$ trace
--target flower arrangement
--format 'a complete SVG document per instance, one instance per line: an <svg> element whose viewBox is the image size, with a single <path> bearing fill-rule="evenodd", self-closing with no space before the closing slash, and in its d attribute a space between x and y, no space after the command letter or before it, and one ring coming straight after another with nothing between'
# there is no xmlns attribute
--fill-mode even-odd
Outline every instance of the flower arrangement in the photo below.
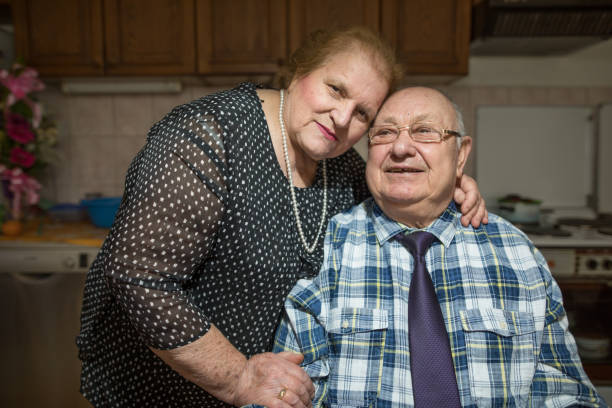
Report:
<svg viewBox="0 0 612 408"><path fill-rule="evenodd" d="M9 70L0 70L0 175L3 203L9 216L16 220L22 219L24 210L39 202L39 192L41 185L37 179L42 175L42 169L55 158L54 147L57 141L57 129L54 123L42 113L42 108L35 98L33 94L44 89L44 84L38 77L37 71L16 62Z"/></svg>

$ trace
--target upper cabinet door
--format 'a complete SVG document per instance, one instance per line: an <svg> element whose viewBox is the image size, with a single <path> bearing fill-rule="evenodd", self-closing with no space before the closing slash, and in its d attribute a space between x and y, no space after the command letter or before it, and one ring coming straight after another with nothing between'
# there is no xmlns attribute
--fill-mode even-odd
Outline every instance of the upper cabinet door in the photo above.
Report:
<svg viewBox="0 0 612 408"><path fill-rule="evenodd" d="M437 74L464 75L468 73L468 62L469 52L471 0L412 0L408 1L394 0L382 0L381 30L385 37L395 46L398 57L405 67L407 74Z"/></svg>
<svg viewBox="0 0 612 408"><path fill-rule="evenodd" d="M173 74L191 74L195 72L195 20L193 0L105 0L105 73L110 74L158 75Z"/></svg>
<svg viewBox="0 0 612 408"><path fill-rule="evenodd" d="M212 73L219 74L230 73L275 73L278 69L280 64L286 57L286 6L287 0L197 0L198 72L203 74Z"/></svg>
<svg viewBox="0 0 612 408"><path fill-rule="evenodd" d="M27 64L36 67L41 75L103 75L103 69L102 0L19 0L12 2L15 34L16 55L23 58Z"/></svg>
<svg viewBox="0 0 612 408"><path fill-rule="evenodd" d="M355 25L365 26L377 31L379 30L380 6L379 0L291 0L289 8L290 44L290 52L295 51L300 45L311 31L318 29L340 28Z"/></svg>

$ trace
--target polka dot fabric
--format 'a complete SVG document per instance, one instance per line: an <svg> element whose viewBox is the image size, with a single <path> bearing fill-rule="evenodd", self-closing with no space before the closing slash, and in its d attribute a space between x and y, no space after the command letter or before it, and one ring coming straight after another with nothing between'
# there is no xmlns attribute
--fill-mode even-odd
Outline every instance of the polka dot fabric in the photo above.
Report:
<svg viewBox="0 0 612 408"><path fill-rule="evenodd" d="M299 240L290 199L288 183L275 156L264 114L254 84L245 83L234 89L208 96L176 108L150 130L146 145L133 160L127 174L124 196L114 224L88 275L84 295L80 332L77 343L83 364L81 391L95 407L201 407L228 406L175 373L147 348L170 349L187 344L203 336L213 323L246 356L271 350L284 299L299 278L317 275L323 256L322 239L313 254L307 254ZM328 218L367 197L363 160L352 150L337 158L328 160ZM319 167L313 186L296 189L304 232L311 243L314 238L322 210L322 175Z"/></svg>

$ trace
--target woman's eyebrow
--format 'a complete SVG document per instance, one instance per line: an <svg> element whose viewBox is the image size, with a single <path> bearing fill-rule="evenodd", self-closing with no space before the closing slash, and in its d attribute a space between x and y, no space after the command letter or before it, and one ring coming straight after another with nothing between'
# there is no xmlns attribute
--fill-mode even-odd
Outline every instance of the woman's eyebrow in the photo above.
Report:
<svg viewBox="0 0 612 408"><path fill-rule="evenodd" d="M330 83L339 89L340 94L344 97L350 97L349 92L348 94L347 88L344 82L340 79L332 79L331 78Z"/></svg>

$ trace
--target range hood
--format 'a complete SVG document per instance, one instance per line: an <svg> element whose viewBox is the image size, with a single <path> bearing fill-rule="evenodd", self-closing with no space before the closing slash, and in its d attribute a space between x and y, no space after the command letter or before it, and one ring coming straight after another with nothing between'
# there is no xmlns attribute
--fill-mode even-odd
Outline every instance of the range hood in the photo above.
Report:
<svg viewBox="0 0 612 408"><path fill-rule="evenodd" d="M471 55L552 55L566 54L578 49L612 37L612 0L481 0L474 2L472 13L472 40L470 48Z"/></svg>

